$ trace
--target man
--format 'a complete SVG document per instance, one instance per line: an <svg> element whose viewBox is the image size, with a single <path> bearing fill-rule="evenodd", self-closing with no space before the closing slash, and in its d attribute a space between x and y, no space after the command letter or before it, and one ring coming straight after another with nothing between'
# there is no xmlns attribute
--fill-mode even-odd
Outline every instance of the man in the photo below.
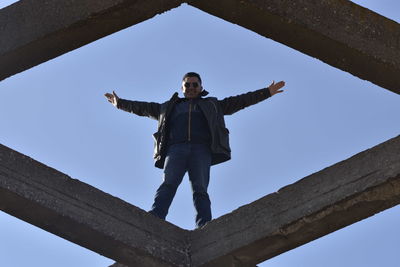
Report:
<svg viewBox="0 0 400 267"><path fill-rule="evenodd" d="M230 115L244 108L264 100L271 96L282 92L281 88L286 84L282 81L272 84L266 88L240 95L226 98L222 100L212 97L205 97L208 93L203 89L200 75L194 72L188 72L182 79L182 91L185 98L179 98L177 92L167 101L163 103L132 101L119 98L115 92L105 94L107 100L119 109L141 116L145 116L158 120L158 131L153 135L155 140L154 152L155 166L164 169L163 182L156 192L155 198L150 213L164 220L172 201L185 173L188 172L193 194L193 200L196 211L196 224L198 228L211 220L210 200L207 191L209 182L210 166L229 160L232 156L229 144L229 131L225 126L224 115Z"/></svg>

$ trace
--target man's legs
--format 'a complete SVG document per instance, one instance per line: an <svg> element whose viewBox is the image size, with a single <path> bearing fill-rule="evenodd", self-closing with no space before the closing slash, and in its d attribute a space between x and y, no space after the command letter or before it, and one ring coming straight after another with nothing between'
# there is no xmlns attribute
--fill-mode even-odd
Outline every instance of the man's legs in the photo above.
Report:
<svg viewBox="0 0 400 267"><path fill-rule="evenodd" d="M164 167L164 175L163 182L158 189L155 196L154 202L150 211L149 212L158 217L165 220L169 208L176 193L178 187L182 180L187 168L187 160L189 156L190 151L190 147L186 144L176 144L169 147L166 157Z"/></svg>
<svg viewBox="0 0 400 267"><path fill-rule="evenodd" d="M193 194L193 200L195 208L197 212L196 219L196 223L197 227L201 227L207 222L211 220L211 205L209 197L207 190L209 182L211 161L211 153L210 149L208 145L200 144L191 144L191 153L189 158L188 169L189 178L191 183Z"/></svg>

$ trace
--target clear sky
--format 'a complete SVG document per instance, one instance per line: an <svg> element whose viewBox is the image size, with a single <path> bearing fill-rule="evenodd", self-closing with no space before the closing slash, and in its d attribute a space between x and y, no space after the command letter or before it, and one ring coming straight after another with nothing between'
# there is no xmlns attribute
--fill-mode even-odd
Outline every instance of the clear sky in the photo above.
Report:
<svg viewBox="0 0 400 267"><path fill-rule="evenodd" d="M218 98L235 95L267 86L272 81L286 80L285 92L226 118L232 150L232 160L212 168L209 190L214 218L221 216L313 173L396 136L400 133L400 99L398 95L250 31L207 14L187 5L183 5L152 19L109 36L0 82L0 143L31 157L68 175L98 188L145 210L151 206L155 191L161 182L162 172L153 167L152 152L153 146L151 134L156 131L156 121L130 114L116 109L105 100L103 93L115 90L122 98L148 101L163 102L180 89L181 76L190 70L202 74L204 88ZM380 266L391 267L399 266L400 206L391 209L276 257L258 266L291 267L296 266L319 267L355 266L372 267ZM111 265L113 261L26 223L0 211L0 267L36 266L45 267L103 267ZM194 210L191 200L191 190L186 176L172 204L167 220L185 229L194 229ZM400 2L396 0L362 0L356 2L396 21L400 21ZM1 0L0 8L14 2Z"/></svg>

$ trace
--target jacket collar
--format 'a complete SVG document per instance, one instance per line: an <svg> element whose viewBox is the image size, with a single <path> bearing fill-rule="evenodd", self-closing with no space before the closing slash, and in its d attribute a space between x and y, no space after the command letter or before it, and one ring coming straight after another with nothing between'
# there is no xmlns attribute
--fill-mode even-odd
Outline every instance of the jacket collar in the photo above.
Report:
<svg viewBox="0 0 400 267"><path fill-rule="evenodd" d="M204 90L200 93L200 96L204 97L202 96L206 96L210 93L208 91Z"/></svg>

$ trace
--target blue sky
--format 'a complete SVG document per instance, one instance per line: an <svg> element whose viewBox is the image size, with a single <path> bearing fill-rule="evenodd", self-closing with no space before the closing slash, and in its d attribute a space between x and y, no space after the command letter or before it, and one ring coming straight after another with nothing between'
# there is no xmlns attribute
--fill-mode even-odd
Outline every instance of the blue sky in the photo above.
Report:
<svg viewBox="0 0 400 267"><path fill-rule="evenodd" d="M117 110L104 99L103 93L115 90L121 98L149 101L163 102L179 89L182 75L190 70L202 74L204 88L218 98L235 95L267 86L272 81L286 80L285 92L226 118L232 150L232 160L212 168L209 190L214 218L219 217L293 182L400 134L400 99L398 95L325 64L318 60L238 26L209 15L187 5L178 8L97 41L0 82L0 143L29 156L72 177L94 186L145 210L151 206L154 194L161 181L162 172L153 167L151 134L156 131L156 122ZM258 266L275 267L304 266L310 267L357 266L398 266L400 246L399 242L400 208L398 206L276 257ZM109 266L113 261L28 224L0 211L0 266L12 267L31 266L87 266ZM194 229L194 210L191 200L190 186L185 176L172 205L167 220L185 229ZM395 0L355 1L398 22L400 18L400 2ZM0 8L14 2L1 0Z"/></svg>

